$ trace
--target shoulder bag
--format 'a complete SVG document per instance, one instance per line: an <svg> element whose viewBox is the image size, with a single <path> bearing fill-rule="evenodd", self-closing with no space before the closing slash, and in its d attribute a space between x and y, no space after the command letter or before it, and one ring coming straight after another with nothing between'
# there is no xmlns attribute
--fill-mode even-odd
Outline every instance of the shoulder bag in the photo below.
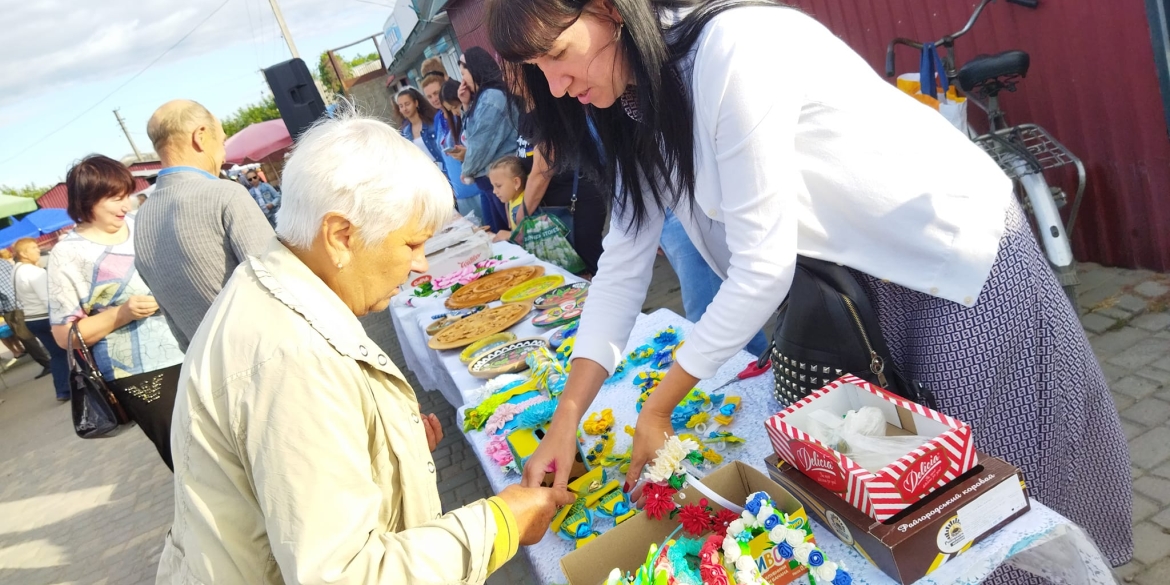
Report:
<svg viewBox="0 0 1170 585"><path fill-rule="evenodd" d="M894 368L875 313L865 291L846 267L798 255L794 279L788 297L779 309L770 355L775 381L775 396L782 405L791 405L847 373L857 376L909 400L918 401L920 397L907 394L907 388ZM769 359L767 355L761 357L759 366L764 367Z"/></svg>
<svg viewBox="0 0 1170 585"><path fill-rule="evenodd" d="M96 365L91 354L78 329L78 323L74 322L70 329L67 351L70 374L71 405L74 428L78 436L84 439L89 439L113 436L120 426L129 422L129 418L118 400L109 388Z"/></svg>

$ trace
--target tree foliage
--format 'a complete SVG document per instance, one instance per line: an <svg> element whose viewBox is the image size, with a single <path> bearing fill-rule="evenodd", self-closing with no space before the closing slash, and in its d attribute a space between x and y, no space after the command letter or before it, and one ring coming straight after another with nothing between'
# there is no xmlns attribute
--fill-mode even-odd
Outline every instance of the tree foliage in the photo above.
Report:
<svg viewBox="0 0 1170 585"><path fill-rule="evenodd" d="M269 96L260 102L242 107L232 114L222 119L222 123L227 137L232 136L248 126L257 123L280 118L281 115L272 96Z"/></svg>
<svg viewBox="0 0 1170 585"><path fill-rule="evenodd" d="M379 57L378 53L374 52L366 55L361 55L353 59L348 63L352 67L356 67L360 65L368 62L377 61Z"/></svg>
<svg viewBox="0 0 1170 585"><path fill-rule="evenodd" d="M317 71L318 77L325 89L335 94L342 94L342 89L341 83L334 72L334 68L331 66L328 51L321 53L319 60ZM352 76L352 66L340 58L333 59L343 79L348 78Z"/></svg>
<svg viewBox="0 0 1170 585"><path fill-rule="evenodd" d="M49 187L45 187L39 186L33 183L18 187L11 187L7 185L0 185L0 194L8 196L23 197L25 198L36 199L49 190Z"/></svg>

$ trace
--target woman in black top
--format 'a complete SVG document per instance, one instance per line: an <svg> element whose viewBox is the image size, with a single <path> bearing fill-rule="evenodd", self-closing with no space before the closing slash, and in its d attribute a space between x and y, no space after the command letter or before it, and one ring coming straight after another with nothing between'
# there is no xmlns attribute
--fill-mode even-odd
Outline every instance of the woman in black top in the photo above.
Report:
<svg viewBox="0 0 1170 585"><path fill-rule="evenodd" d="M590 277L597 273L597 264L603 249L602 243L605 220L608 213L608 201L594 182L580 175L580 171L569 171L553 174L540 150L527 138L535 135L531 116L524 114L520 118L517 155L530 164L529 175L524 193L524 204L521 217L538 213L541 206L570 208L573 220L572 232L570 240L575 250L586 266L584 276Z"/></svg>

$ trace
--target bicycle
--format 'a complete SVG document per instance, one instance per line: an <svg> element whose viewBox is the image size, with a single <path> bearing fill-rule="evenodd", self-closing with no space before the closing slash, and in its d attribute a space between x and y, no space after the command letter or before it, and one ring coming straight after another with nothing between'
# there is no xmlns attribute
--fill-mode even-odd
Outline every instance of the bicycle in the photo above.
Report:
<svg viewBox="0 0 1170 585"><path fill-rule="evenodd" d="M1017 196L1035 221L1033 227L1057 278L1073 306L1076 310L1076 288L1079 283L1070 241L1086 186L1086 172L1083 162L1041 127L1035 124L1007 125L1005 114L998 104L1001 91L1015 92L1019 83L1025 78L1030 66L1030 57L1025 51L1013 50L990 56L977 56L956 70L954 42L969 33L992 0L982 0L963 29L934 43L937 48L946 50L941 57L945 74L950 82L960 88L969 101L988 113L989 133L973 138L1015 183ZM1074 164L1078 177L1078 187L1069 210L1067 222L1062 222L1060 208L1068 205L1068 195L1059 187L1050 187L1044 172ZM895 75L895 49L899 44L922 51L925 43L899 37L891 42L887 50L886 75L892 79ZM1039 0L1005 0L1012 4L1035 9L1039 4Z"/></svg>

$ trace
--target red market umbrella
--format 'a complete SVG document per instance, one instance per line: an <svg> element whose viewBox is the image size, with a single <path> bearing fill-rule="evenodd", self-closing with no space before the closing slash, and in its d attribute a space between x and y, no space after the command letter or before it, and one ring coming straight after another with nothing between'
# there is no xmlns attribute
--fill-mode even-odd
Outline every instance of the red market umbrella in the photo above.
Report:
<svg viewBox="0 0 1170 585"><path fill-rule="evenodd" d="M227 161L236 164L244 164L252 162L263 162L268 161L275 156L281 155L293 145L293 141L288 132L286 125L282 119L276 119L250 125L228 139L225 144Z"/></svg>

